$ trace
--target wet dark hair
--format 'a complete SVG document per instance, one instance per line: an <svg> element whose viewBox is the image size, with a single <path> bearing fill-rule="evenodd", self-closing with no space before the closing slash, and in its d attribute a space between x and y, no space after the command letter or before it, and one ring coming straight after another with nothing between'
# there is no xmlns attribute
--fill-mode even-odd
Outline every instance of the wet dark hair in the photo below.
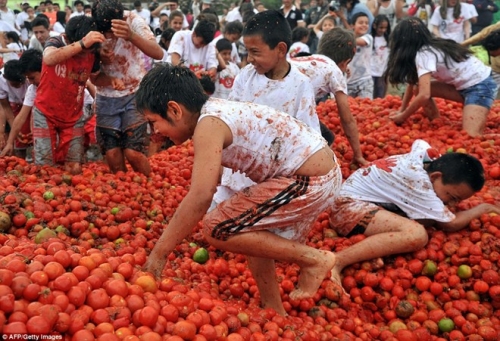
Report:
<svg viewBox="0 0 500 341"><path fill-rule="evenodd" d="M318 44L317 53L325 56L331 59L337 64L352 59L356 52L356 41L353 32L340 27L336 27L329 31L324 33Z"/></svg>
<svg viewBox="0 0 500 341"><path fill-rule="evenodd" d="M248 10L244 12L243 11L242 18L242 23L247 23L255 14L253 10Z"/></svg>
<svg viewBox="0 0 500 341"><path fill-rule="evenodd" d="M66 12L62 11L58 11L56 14L56 21L63 25L64 27L66 24Z"/></svg>
<svg viewBox="0 0 500 341"><path fill-rule="evenodd" d="M224 33L227 34L237 34L241 35L243 31L243 25L240 21L236 20L226 24L224 28Z"/></svg>
<svg viewBox="0 0 500 341"><path fill-rule="evenodd" d="M270 49L274 49L280 42L284 42L288 51L292 43L292 34L290 26L288 22L285 18L279 11L271 10L267 10L253 15L246 24L243 31L243 36L260 36L264 42L268 45Z"/></svg>
<svg viewBox="0 0 500 341"><path fill-rule="evenodd" d="M193 31L194 34L198 37L202 38L203 42L207 45L211 42L213 41L216 30L216 25L212 22L208 20L204 19L203 19L197 22L197 24Z"/></svg>
<svg viewBox="0 0 500 341"><path fill-rule="evenodd" d="M42 52L36 49L29 49L24 51L19 60L18 59L20 69L23 74L30 72L41 72L42 68L42 60L43 56Z"/></svg>
<svg viewBox="0 0 500 341"><path fill-rule="evenodd" d="M9 60L4 64L4 68L3 77L8 81L15 82L19 82L21 83L25 81L25 77L23 73L22 74L22 69L19 60Z"/></svg>
<svg viewBox="0 0 500 341"><path fill-rule="evenodd" d="M162 41L163 40L167 41L171 41L171 40L173 36L176 32L173 28L167 27L162 33L160 39L159 45L163 48L167 50L168 50L167 48Z"/></svg>
<svg viewBox="0 0 500 341"><path fill-rule="evenodd" d="M389 47L390 51L386 71L384 75L386 82L393 84L401 84L405 83L413 85L418 84L418 77L416 63L415 59L418 51L425 47L436 49L444 55L445 64L447 67L449 61L461 62L469 58L473 54L469 49L450 39L435 38L428 29L421 19L414 17L406 17L396 25L390 36Z"/></svg>
<svg viewBox="0 0 500 341"><path fill-rule="evenodd" d="M200 83L204 91L207 95L212 95L215 91L215 84L208 75L203 75L199 80Z"/></svg>
<svg viewBox="0 0 500 341"><path fill-rule="evenodd" d="M485 180L484 169L480 161L476 158L470 155L462 153L446 153L430 163L427 168L427 173L440 172L442 173L442 180L443 184L459 185L465 183L475 192L479 191L484 186Z"/></svg>
<svg viewBox="0 0 500 341"><path fill-rule="evenodd" d="M292 41L294 42L298 42L305 38L309 36L309 35L310 30L304 27L297 27L292 30Z"/></svg>
<svg viewBox="0 0 500 341"><path fill-rule="evenodd" d="M385 33L384 34L384 38L386 41L387 45L389 44L389 40L391 31L391 27L390 22L387 16L382 14L378 14L374 19L371 29L371 35L375 38L377 35L377 29L380 24L384 22L387 22L387 29ZM373 49L375 49L375 44L373 44Z"/></svg>
<svg viewBox="0 0 500 341"><path fill-rule="evenodd" d="M172 121L167 117L166 110L168 102L173 101L183 105L188 110L194 113L198 113L209 98L205 93L199 80L196 76L190 69L183 66L174 66L167 63L160 63L151 69L142 80L136 95L136 107L139 112L146 110L158 115L170 122Z"/></svg>
<svg viewBox="0 0 500 341"><path fill-rule="evenodd" d="M441 5L439 11L440 15L443 20L446 20L447 16L448 5L446 0L445 0L441 2ZM461 1L457 1L454 7L453 8L453 18L455 19L459 19L461 12Z"/></svg>
<svg viewBox="0 0 500 341"><path fill-rule="evenodd" d="M20 42L20 37L18 33L14 31L10 31L5 34L7 39L10 39L15 43L19 44Z"/></svg>
<svg viewBox="0 0 500 341"><path fill-rule="evenodd" d="M81 5L84 6L84 2L80 0L76 0L74 3L75 8L77 5Z"/></svg>
<svg viewBox="0 0 500 341"><path fill-rule="evenodd" d="M232 43L227 39L223 38L219 40L218 40L216 44L216 47L219 52L226 50L232 50Z"/></svg>
<svg viewBox="0 0 500 341"><path fill-rule="evenodd" d="M74 17L69 20L66 26L65 30L65 34L71 44L72 43L78 41L85 37L90 31L96 30L96 25L94 19L90 17L84 15L80 15Z"/></svg>
<svg viewBox="0 0 500 341"><path fill-rule="evenodd" d="M124 7L120 0L96 0L92 6L92 16L96 23L97 30L102 33L110 31L112 26L111 21L114 19L123 19Z"/></svg>
<svg viewBox="0 0 500 341"><path fill-rule="evenodd" d="M42 26L47 29L49 29L50 24L47 16L43 14L39 14L32 20L31 25L32 28L38 26Z"/></svg>
<svg viewBox="0 0 500 341"><path fill-rule="evenodd" d="M495 30L488 34L488 35L481 43L482 46L488 51L492 51L496 50L500 48L500 30Z"/></svg>

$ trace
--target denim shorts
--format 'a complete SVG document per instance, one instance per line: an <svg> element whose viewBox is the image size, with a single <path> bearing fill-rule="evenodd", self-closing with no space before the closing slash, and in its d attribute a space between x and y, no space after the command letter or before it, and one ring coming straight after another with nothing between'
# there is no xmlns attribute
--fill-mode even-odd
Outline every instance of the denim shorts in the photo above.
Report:
<svg viewBox="0 0 500 341"><path fill-rule="evenodd" d="M493 103L496 98L498 89L497 85L493 79L491 75L486 78L486 79L479 83L466 89L458 91L464 98L464 106L469 105L476 105L484 107L490 109Z"/></svg>

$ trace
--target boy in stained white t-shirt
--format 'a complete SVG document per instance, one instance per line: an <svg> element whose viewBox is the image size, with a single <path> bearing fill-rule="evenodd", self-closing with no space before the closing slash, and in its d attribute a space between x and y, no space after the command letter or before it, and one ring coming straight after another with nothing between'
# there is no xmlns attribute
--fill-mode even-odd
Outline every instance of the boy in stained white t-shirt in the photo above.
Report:
<svg viewBox="0 0 500 341"><path fill-rule="evenodd" d="M218 53L222 60L219 65L219 68L223 70L218 72L215 81L215 91L212 95L212 97L226 99L228 98L233 86L234 80L238 74L240 70L238 66L231 61L232 47L231 42L227 39L224 38L217 41L216 46Z"/></svg>
<svg viewBox="0 0 500 341"><path fill-rule="evenodd" d="M492 212L500 214L500 207L489 204L481 204L468 210L452 213L447 206L453 207L461 201L468 198L484 186L484 170L479 160L467 154L457 153L449 153L442 155L423 140L416 140L408 154L397 155L375 161L365 168L358 169L342 185L340 193L331 209L330 224L340 235L348 237L358 234L365 234L368 238L339 252L337 256L339 260L332 271L332 276L338 279L343 268L350 264L395 254L415 251L424 247L428 240L427 232L424 226L433 225L446 231L457 231L466 227L472 219L477 218L483 214Z"/></svg>
<svg viewBox="0 0 500 341"><path fill-rule="evenodd" d="M372 99L374 87L373 80L371 73L371 58L373 43L373 37L369 32L369 17L364 12L359 12L353 16L352 20L353 28L356 40L357 51L349 66L351 73L347 80L348 92L349 96L353 97L366 98Z"/></svg>
<svg viewBox="0 0 500 341"><path fill-rule="evenodd" d="M264 11L253 16L246 25L243 34L244 43L249 53L247 59L250 64L241 70L235 80L228 99L233 101L248 102L266 105L286 113L300 120L318 132L320 132L320 126L319 119L315 110L315 100L314 91L309 79L294 66L288 62L286 58L291 41L291 30L284 16L279 11ZM230 169L224 168L222 173L221 184L217 189L212 207L217 204L227 199L236 192L254 183L240 172L234 172ZM278 42L273 47L270 42Z"/></svg>
<svg viewBox="0 0 500 341"><path fill-rule="evenodd" d="M217 71L218 61L216 55L215 43L213 43L214 36L216 29L215 25L207 20L200 20L193 31L185 30L176 32L172 38L168 51L169 56L168 61L175 65L182 64L190 69L195 73L204 70L214 79Z"/></svg>

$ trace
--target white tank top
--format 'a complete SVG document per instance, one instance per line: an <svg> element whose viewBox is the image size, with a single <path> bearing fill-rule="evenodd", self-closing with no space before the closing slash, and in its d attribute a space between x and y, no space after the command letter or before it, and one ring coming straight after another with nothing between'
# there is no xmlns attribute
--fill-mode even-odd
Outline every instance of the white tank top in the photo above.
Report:
<svg viewBox="0 0 500 341"><path fill-rule="evenodd" d="M221 119L229 128L233 136L233 143L222 151L222 166L243 172L252 180L258 183L270 178L281 176L292 176L310 156L327 145L321 135L300 121L287 114L268 107L247 102L234 102L211 98L202 108L199 121L206 117L211 116Z"/></svg>

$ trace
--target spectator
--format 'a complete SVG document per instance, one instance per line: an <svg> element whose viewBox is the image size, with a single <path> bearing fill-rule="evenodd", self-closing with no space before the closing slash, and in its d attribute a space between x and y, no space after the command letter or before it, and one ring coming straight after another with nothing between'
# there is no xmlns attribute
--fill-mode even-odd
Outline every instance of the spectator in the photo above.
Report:
<svg viewBox="0 0 500 341"><path fill-rule="evenodd" d="M182 30L184 23L183 25L184 16L182 12L178 10L175 10L170 12L168 23L169 21L169 27L173 28L176 32Z"/></svg>
<svg viewBox="0 0 500 341"><path fill-rule="evenodd" d="M92 16L91 7L92 6L87 4L85 5L84 6L84 15L88 16Z"/></svg>
<svg viewBox="0 0 500 341"><path fill-rule="evenodd" d="M369 0L366 4L372 13L374 17L380 14L385 15L389 20L390 25L393 26L404 16L403 9L406 4L404 0Z"/></svg>
<svg viewBox="0 0 500 341"><path fill-rule="evenodd" d="M60 34L61 34L65 32L66 22L66 13L62 11L58 11L56 17L57 19L55 24L54 25L52 30Z"/></svg>
<svg viewBox="0 0 500 341"><path fill-rule="evenodd" d="M216 42L216 47L219 55L222 60L219 64L219 69L215 82L215 91L212 97L219 98L227 99L228 98L237 75L240 71L239 67L231 61L232 47L232 42L227 39L223 38Z"/></svg>
<svg viewBox="0 0 500 341"><path fill-rule="evenodd" d="M43 13L46 15L49 20L49 26L51 29L57 20L57 12L54 8L53 3L51 0L46 0L45 3L46 9Z"/></svg>
<svg viewBox="0 0 500 341"><path fill-rule="evenodd" d="M41 13L45 13L46 9L46 5L45 1L41 1L39 4L38 9L36 11L36 15L40 14Z"/></svg>
<svg viewBox="0 0 500 341"><path fill-rule="evenodd" d="M149 10L147 9L142 8L142 4L140 0L135 0L133 6L134 4L134 10L132 10L132 13L134 13L138 15L144 19L148 26L151 24L151 14Z"/></svg>
<svg viewBox="0 0 500 341"><path fill-rule="evenodd" d="M49 21L45 16L39 15L31 23L32 28L33 32L33 36L30 40L29 49L36 49L41 52L43 52L44 46L46 41L50 37L58 36L59 34L56 32L49 30Z"/></svg>
<svg viewBox="0 0 500 341"><path fill-rule="evenodd" d="M84 9L84 5L83 1L79 0L77 0L74 2L74 6L75 10L70 16L70 18L72 18L76 16L83 15L85 14Z"/></svg>
<svg viewBox="0 0 500 341"><path fill-rule="evenodd" d="M25 24L25 20L27 22L31 15L31 21L34 17L34 11L32 7L27 3L23 3L25 4L22 4L22 11L17 15L16 20L16 24L17 26L20 30L21 35L21 39L24 43L25 42L29 39L29 31ZM30 13L27 12L30 11Z"/></svg>
<svg viewBox="0 0 500 341"><path fill-rule="evenodd" d="M369 20L369 28L371 28L373 24L374 17L372 13L367 6L359 2L359 0L340 0L340 9L336 11L337 16L339 17L341 22L344 27L348 29L352 29L354 24L354 16L358 13L365 13Z"/></svg>
<svg viewBox="0 0 500 341"><path fill-rule="evenodd" d="M488 26L492 24L493 20L493 13L497 13L499 9L495 2L491 0L474 0L473 4L475 7L478 14L476 22L472 24L472 35L476 34L483 29Z"/></svg>
<svg viewBox="0 0 500 341"><path fill-rule="evenodd" d="M238 49L236 44L240 39L242 34L243 28L243 24L238 21L234 21L229 23L225 27L223 35L219 35L218 37L214 38L214 43L217 43L219 40L224 38L228 40L232 43L231 62L237 65L241 65L241 59L238 53Z"/></svg>
<svg viewBox="0 0 500 341"><path fill-rule="evenodd" d="M17 32L13 31L8 31L10 32L5 33L6 43L6 48L0 48L0 52L3 53L3 59L4 63L10 60L18 60L23 51L27 50L26 49L25 45L21 42L20 37Z"/></svg>
<svg viewBox="0 0 500 341"><path fill-rule="evenodd" d="M471 17L471 13L467 10L467 6L458 0L444 0L441 6L436 9L431 19L431 24L433 27L432 33L436 36L442 38L454 40L455 42L460 43L469 38L471 30L470 31L471 25L469 20Z"/></svg>
<svg viewBox="0 0 500 341"><path fill-rule="evenodd" d="M322 18L329 14L329 5L327 0L317 0L315 7L311 2L311 7L305 20L306 25L309 29L314 30L314 28ZM311 33L309 38L308 45L312 54L316 53L316 49L319 41L319 37L317 37L315 33Z"/></svg>
<svg viewBox="0 0 500 341"><path fill-rule="evenodd" d="M297 27L292 30L292 44L289 49L287 56L287 58L292 58L296 57L300 53L310 53L309 46L306 44L309 38L309 32L310 32L307 28L303 27Z"/></svg>
<svg viewBox="0 0 500 341"><path fill-rule="evenodd" d="M19 27L16 23L16 15L13 10L9 9L7 6L7 0L0 0L0 20L5 23L6 23L12 27L13 28L8 30L18 30Z"/></svg>
<svg viewBox="0 0 500 341"><path fill-rule="evenodd" d="M228 23L234 21L238 21L243 22L243 15L246 11L250 11L257 12L254 8L253 3L251 0L241 0L240 4L229 11L226 17L226 23Z"/></svg>
<svg viewBox="0 0 500 341"><path fill-rule="evenodd" d="M284 16L289 24L291 29L293 30L297 26L301 27L305 27L305 22L304 22L301 10L297 8L294 4L293 6L292 0L282 0L282 4L283 4L280 9L280 11Z"/></svg>
<svg viewBox="0 0 500 341"><path fill-rule="evenodd" d="M159 18L158 25L159 26L154 29L154 33L158 40L159 35L160 37L162 33L169 25L169 18L167 14L166 13L162 13ZM181 19L182 21L182 17L181 15ZM181 24L182 26L182 22L181 20Z"/></svg>
<svg viewBox="0 0 500 341"><path fill-rule="evenodd" d="M430 24L430 20L434 12L435 8L435 3L431 0L419 0L410 5L407 14L410 16L414 16L419 18L427 25L428 29L432 32L432 25Z"/></svg>
<svg viewBox="0 0 500 341"><path fill-rule="evenodd" d="M333 15L327 14L314 26L313 30L318 40L319 41L323 35L325 33L336 27L336 16L335 14Z"/></svg>
<svg viewBox="0 0 500 341"><path fill-rule="evenodd" d="M170 14L174 11L179 11L182 15L183 18L182 29L188 29L190 26L185 15L180 11L179 7L178 0L172 0L170 1L162 4L158 6L155 10L150 13L154 17L159 17L160 13L165 13L170 16Z"/></svg>

